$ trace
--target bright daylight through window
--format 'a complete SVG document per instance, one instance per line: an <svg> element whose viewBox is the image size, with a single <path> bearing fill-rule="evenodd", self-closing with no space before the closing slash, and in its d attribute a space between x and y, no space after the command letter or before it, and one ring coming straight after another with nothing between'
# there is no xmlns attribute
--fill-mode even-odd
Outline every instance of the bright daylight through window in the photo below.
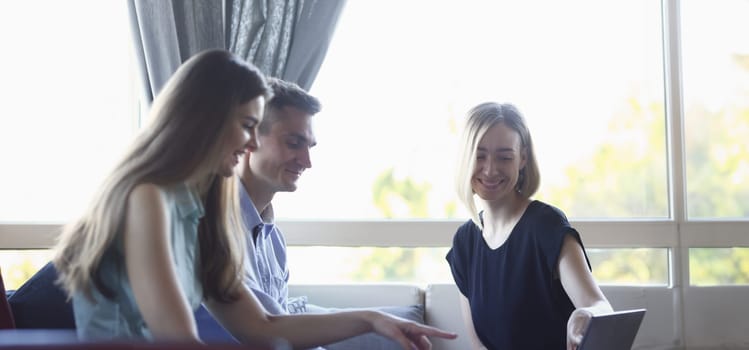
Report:
<svg viewBox="0 0 749 350"><path fill-rule="evenodd" d="M0 156L4 169L0 183L0 224L30 224L66 222L80 214L107 172L137 130L137 99L135 93L126 1L77 0L73 1L0 1L0 35L3 48L3 62L0 66L0 126ZM10 289L16 288L48 261L50 256L48 251L29 250L0 251L0 264L6 286Z"/></svg>
<svg viewBox="0 0 749 350"><path fill-rule="evenodd" d="M394 1L348 2L323 66L311 90L323 102L323 110L314 120L318 143L312 154L313 167L301 178L298 192L277 195L276 212L280 217L317 220L444 219L467 220L467 214L455 197L453 182L457 138L467 109L483 101L512 102L526 115L533 137L543 178L537 198L561 207L572 219L669 219L661 8L660 2L647 0L610 3L583 1L547 2L542 12L533 2L472 1L466 2ZM348 248L292 247L289 254L293 282L335 281L452 281L444 259L446 248ZM596 276L605 283L668 285L668 250L659 248L589 250ZM378 25L381 18L387 17L388 26ZM319 262L314 267L302 262L311 260ZM331 259L333 250L344 258Z"/></svg>
<svg viewBox="0 0 749 350"><path fill-rule="evenodd" d="M560 206L572 218L668 218L668 201L661 15L659 2L646 0L609 3L582 1L548 2L542 12L531 2L472 1L468 2L389 1L347 3L326 59L310 92L320 96L324 109L314 121L319 144L313 151L313 167L301 178L298 192L279 197L277 215L298 219L468 218L454 196L453 181L456 140L467 110L482 101L514 102L529 122L541 168L542 182L538 198ZM388 17L388 26L377 25L383 17Z"/></svg>
<svg viewBox="0 0 749 350"><path fill-rule="evenodd" d="M454 193L456 143L467 109L483 101L513 102L528 119L541 171L541 187L535 198L560 207L573 222L583 223L582 235L609 234L587 249L596 278L603 283L670 286L686 260L690 285L749 284L749 249L726 238L716 244L708 238L722 236L711 228L699 233L708 244L685 245L683 261L677 244L690 224L703 222L727 224L739 238L749 216L749 67L749 1L686 0L667 2L679 6L678 22L681 36L672 39L659 0L604 2L581 0L554 2L496 1L380 0L347 2L323 64L310 92L321 99L323 111L312 119L318 145L311 150L312 167L302 175L297 192L277 194L273 205L283 231L295 221L312 222L308 231L322 232L314 223L402 223L455 222L455 227L469 218ZM78 215L138 128L138 103L126 2L79 0L75 1L0 1L0 29L5 55L0 70L0 156L5 170L0 181L0 225L62 224ZM293 283L378 282L452 283L445 256L452 230L423 245L377 237L381 232L364 225L357 237L375 237L367 243L313 237L304 243L292 242L288 256ZM9 287L20 285L50 258L47 250L0 250L0 262ZM670 139L669 98L669 63L666 37L681 43L679 87L683 106L675 116L683 129L683 147ZM611 234L617 223L643 223L655 228L644 235L626 228ZM685 198L684 218L673 216ZM673 164L671 154L684 159Z"/></svg>

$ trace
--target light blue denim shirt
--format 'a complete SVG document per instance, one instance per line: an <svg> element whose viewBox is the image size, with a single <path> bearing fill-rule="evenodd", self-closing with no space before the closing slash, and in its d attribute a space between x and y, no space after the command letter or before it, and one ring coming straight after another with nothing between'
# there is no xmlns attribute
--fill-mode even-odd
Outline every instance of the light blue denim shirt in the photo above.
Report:
<svg viewBox="0 0 749 350"><path fill-rule="evenodd" d="M99 290L92 286L91 290L93 301L80 292L73 295L73 307L78 337L83 340L139 339L151 340L152 336L145 323L136 303L126 271L122 243L122 236L119 235L102 257L99 272L105 285L109 286L116 295L111 299L106 298ZM172 258L175 265L180 286L193 310L197 309L203 297L203 289L197 274L199 261L199 244L197 238L197 229L199 220L204 214L204 208L197 193L184 184L163 188L166 196L171 229L170 236L171 249L173 254Z"/></svg>
<svg viewBox="0 0 749 350"><path fill-rule="evenodd" d="M244 186L240 185L240 201L244 223L249 231L246 236L245 276L244 282L247 287L251 289L259 301L270 314L289 314L287 303L289 272L287 265L286 242L281 232L274 223L272 204L267 207L261 215L255 207ZM257 237L253 240L253 231L258 231Z"/></svg>

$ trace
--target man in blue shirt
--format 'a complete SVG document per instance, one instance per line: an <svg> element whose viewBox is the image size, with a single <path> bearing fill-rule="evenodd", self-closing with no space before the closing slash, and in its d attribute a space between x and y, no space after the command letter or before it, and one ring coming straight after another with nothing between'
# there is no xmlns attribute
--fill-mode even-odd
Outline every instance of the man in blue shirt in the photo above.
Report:
<svg viewBox="0 0 749 350"><path fill-rule="evenodd" d="M239 189L240 202L244 223L247 228L244 284L253 292L266 311L275 315L305 312L306 305L288 305L288 289L289 271L287 266L285 238L274 222L272 199L277 192L292 192L296 190L296 182L305 169L311 168L309 151L316 143L311 124L311 117L320 111L320 102L295 84L269 77L268 82L273 91L273 97L266 103L263 120L257 127L257 147L246 153L238 167L240 184ZM200 338L208 342L219 342L236 341L202 306L195 314Z"/></svg>
<svg viewBox="0 0 749 350"><path fill-rule="evenodd" d="M270 77L269 82L274 95L267 103L263 120L258 126L257 133L258 147L247 153L238 168L242 185L240 190L241 204L245 225L252 232L247 236L246 274L243 282L251 289L268 312L275 314L296 313L295 307L287 305L289 271L287 265L285 240L279 229L274 223L273 207L271 201L277 192L294 192L297 187L297 181L305 170L311 167L310 150L316 143L311 124L311 117L320 111L321 107L319 101L295 84Z"/></svg>

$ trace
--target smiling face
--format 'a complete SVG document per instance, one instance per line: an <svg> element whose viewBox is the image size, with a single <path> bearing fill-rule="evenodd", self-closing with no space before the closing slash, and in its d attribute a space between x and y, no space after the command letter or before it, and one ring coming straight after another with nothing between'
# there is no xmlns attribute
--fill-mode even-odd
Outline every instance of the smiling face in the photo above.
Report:
<svg viewBox="0 0 749 350"><path fill-rule="evenodd" d="M311 124L311 115L303 110L289 106L279 109L273 108L265 112L269 114L276 114L272 117L273 122L269 131L265 134L259 132L258 139L258 147L250 152L249 159L249 167L250 175L245 178L272 195L278 192L291 192L296 190L297 186L296 182L305 170L311 167L310 150L316 143Z"/></svg>
<svg viewBox="0 0 749 350"><path fill-rule="evenodd" d="M236 107L232 112L229 123L230 123L224 138L224 148L225 154L219 166L218 173L224 177L228 177L234 174L233 170L242 158L244 154L250 150L257 148L257 137L256 132L257 126L260 122L263 114L265 99L262 95L252 100Z"/></svg>
<svg viewBox="0 0 749 350"><path fill-rule="evenodd" d="M503 123L498 123L491 127L481 139L477 147L475 165L471 180L472 189L479 197L486 201L498 201L508 198L516 193L516 185L518 181L520 171L526 164L525 152L522 148L520 135Z"/></svg>

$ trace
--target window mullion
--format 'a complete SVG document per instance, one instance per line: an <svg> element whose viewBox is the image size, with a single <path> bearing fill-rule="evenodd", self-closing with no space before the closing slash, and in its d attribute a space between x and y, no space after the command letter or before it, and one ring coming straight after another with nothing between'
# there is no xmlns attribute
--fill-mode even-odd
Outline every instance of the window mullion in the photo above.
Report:
<svg viewBox="0 0 749 350"><path fill-rule="evenodd" d="M677 226L677 244L671 251L671 272L672 286L677 289L675 304L679 306L674 309L678 312L675 316L677 335L681 342L685 342L684 325L684 287L689 285L689 262L688 247L683 246L683 237L680 231L681 225L687 220L685 188L685 156L683 114L682 80L681 67L680 16L678 0L663 0L662 7L663 25L664 63L666 112L666 135L668 155L670 207L671 216Z"/></svg>

